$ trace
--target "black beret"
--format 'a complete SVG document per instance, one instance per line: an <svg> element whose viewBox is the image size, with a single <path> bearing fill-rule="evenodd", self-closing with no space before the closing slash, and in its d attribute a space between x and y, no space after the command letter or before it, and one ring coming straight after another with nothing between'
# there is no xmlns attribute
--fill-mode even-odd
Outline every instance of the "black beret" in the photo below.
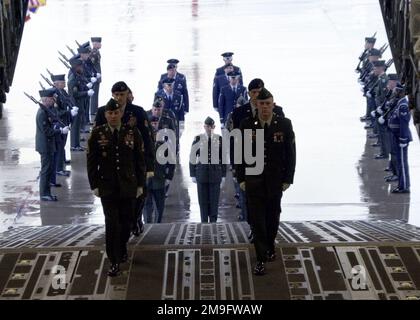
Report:
<svg viewBox="0 0 420 320"><path fill-rule="evenodd" d="M254 90L255 89L259 89L264 87L264 83L262 79L257 78L252 80L251 81L248 86L248 91Z"/></svg>
<svg viewBox="0 0 420 320"><path fill-rule="evenodd" d="M111 91L112 93L117 92L121 92L128 91L129 89L126 83L122 81L118 81L120 82L117 82L112 86Z"/></svg>
<svg viewBox="0 0 420 320"><path fill-rule="evenodd" d="M380 60L376 61L372 62L372 63L374 67L385 67L386 65L384 60Z"/></svg>
<svg viewBox="0 0 420 320"><path fill-rule="evenodd" d="M377 56L381 57L382 55L380 51L380 50L374 48L370 50L369 56Z"/></svg>
<svg viewBox="0 0 420 320"><path fill-rule="evenodd" d="M91 41L94 42L99 42L99 44L102 40L102 38L100 37L91 37Z"/></svg>
<svg viewBox="0 0 420 320"><path fill-rule="evenodd" d="M179 60L177 59L170 59L166 61L168 62L166 63L171 64L175 64L175 65L179 63Z"/></svg>
<svg viewBox="0 0 420 320"><path fill-rule="evenodd" d="M375 44L376 42L376 38L372 37L366 37L365 40L366 42Z"/></svg>
<svg viewBox="0 0 420 320"><path fill-rule="evenodd" d="M392 81L399 81L399 77L398 74L388 74L388 79Z"/></svg>
<svg viewBox="0 0 420 320"><path fill-rule="evenodd" d="M262 88L262 89L257 97L257 100L263 100L271 98L273 98L273 96L266 88Z"/></svg>
<svg viewBox="0 0 420 320"><path fill-rule="evenodd" d="M174 64L172 63L167 66L167 70L174 69L176 69L177 66Z"/></svg>
<svg viewBox="0 0 420 320"><path fill-rule="evenodd" d="M89 40L88 42L86 42L80 45L81 48L89 48L90 46Z"/></svg>
<svg viewBox="0 0 420 320"><path fill-rule="evenodd" d="M50 89L41 90L40 89L39 94L41 98L44 97L53 97L55 93L55 89L53 88L48 88Z"/></svg>
<svg viewBox="0 0 420 320"><path fill-rule="evenodd" d="M77 50L79 54L83 54L90 53L90 48L88 47L81 47L77 49Z"/></svg>
<svg viewBox="0 0 420 320"><path fill-rule="evenodd" d="M232 57L234 53L232 52L224 52L226 53L222 53L221 56L226 57Z"/></svg>
<svg viewBox="0 0 420 320"><path fill-rule="evenodd" d="M117 102L115 99L111 98L105 106L105 111L114 111L120 108L121 107Z"/></svg>
<svg viewBox="0 0 420 320"><path fill-rule="evenodd" d="M51 75L51 79L53 82L56 81L65 81L65 74L60 74L62 75Z"/></svg>
<svg viewBox="0 0 420 320"><path fill-rule="evenodd" d="M175 81L175 79L171 78L166 78L161 82L164 84L173 84Z"/></svg>
<svg viewBox="0 0 420 320"><path fill-rule="evenodd" d="M212 126L216 123L215 122L211 117L207 117L204 122L204 124L211 126Z"/></svg>

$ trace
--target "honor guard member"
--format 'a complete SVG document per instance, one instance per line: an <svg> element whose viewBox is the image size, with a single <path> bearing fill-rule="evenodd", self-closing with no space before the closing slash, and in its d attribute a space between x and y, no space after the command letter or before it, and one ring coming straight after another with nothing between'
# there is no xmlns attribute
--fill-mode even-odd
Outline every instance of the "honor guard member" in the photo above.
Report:
<svg viewBox="0 0 420 320"><path fill-rule="evenodd" d="M185 75L182 74L177 71L177 68L179 61L178 59L170 59L166 62L168 63L167 70L167 74L162 74L158 86L158 91L163 89L163 80L167 78L175 79L174 85L174 90L178 91L183 97L184 109L185 113L189 113L189 96L186 79Z"/></svg>
<svg viewBox="0 0 420 320"><path fill-rule="evenodd" d="M264 150L264 163L263 170L259 175L255 172L247 173L247 169L257 167L257 163L247 164L242 156L242 163L236 166L236 176L242 190L246 191L249 220L254 230L254 242L257 258L257 263L254 270L254 274L262 276L265 272L264 262L275 260L275 239L278 229L281 210L281 200L283 192L287 190L293 182L294 176L296 159L295 138L290 119L280 117L273 113L274 103L272 94L267 89L263 88L257 98L258 117L254 118L249 117L241 122L240 128L243 133L244 144L252 141L253 155L256 151L257 137L256 130L264 129Z"/></svg>
<svg viewBox="0 0 420 320"><path fill-rule="evenodd" d="M169 155L168 152L173 152L171 159L175 160L175 152L174 145L167 148L158 149L165 143L170 144L175 143L168 140L161 139L157 133L161 130L166 130L170 129L173 130L173 125L172 120L161 115L152 115L149 119L154 132L154 137L156 153L154 172L154 176L146 182L148 191L145 204L144 211L145 223L161 223L165 206L165 201L166 187L169 185L173 178L175 169L175 164L169 162L163 163L158 159L168 159ZM154 207L156 207L156 212L155 219L153 219L153 215Z"/></svg>
<svg viewBox="0 0 420 320"><path fill-rule="evenodd" d="M224 74L217 76L214 78L213 89L213 107L217 112L219 107L218 104L221 88L225 87L225 86L229 85L230 82L228 74L234 71L234 69L233 64L229 63L224 66Z"/></svg>
<svg viewBox="0 0 420 320"><path fill-rule="evenodd" d="M385 140L385 134L386 128L378 124L378 120L381 115L375 111L386 101L388 77L386 73L385 74L386 65L384 60L380 60L373 63L375 76L379 79L377 79L373 89L370 91L374 91L375 105L375 109L371 112L372 121L374 121L374 125L378 134L378 141L376 145L380 147L380 153L374 156L375 159L383 159L387 158L387 152L384 140Z"/></svg>
<svg viewBox="0 0 420 320"><path fill-rule="evenodd" d="M361 73L364 68L365 68L367 63L368 63L368 56L370 52L371 49L373 49L376 42L376 38L372 37L366 37L365 40L365 44L363 53L359 56L359 63L356 69L357 74L358 73ZM360 65L362 65L361 69L360 66Z"/></svg>
<svg viewBox="0 0 420 320"><path fill-rule="evenodd" d="M226 118L229 113L232 112L236 105L237 99L241 96L247 100L247 92L246 88L239 83L239 79L240 75L235 72L231 72L228 74L229 78L229 85L223 87L220 92L218 105L218 109L222 126L224 128Z"/></svg>
<svg viewBox="0 0 420 320"><path fill-rule="evenodd" d="M158 91L157 95L163 98L165 104L165 108L169 109L169 110L173 111L177 118L178 124L179 126L179 122L184 121L184 105L182 95L178 91L174 90L174 84L175 80L173 79L167 78L163 80L163 89Z"/></svg>
<svg viewBox="0 0 420 320"><path fill-rule="evenodd" d="M86 108L88 108L89 104L90 97L94 94L94 90L88 87L89 81L84 77L83 72L83 62L79 59L73 57L70 61L71 69L69 73L68 82L68 91L69 95L73 98L75 102L75 106L79 107L78 114L73 119L71 134L70 138L71 142L71 151L84 151L80 144L80 130L84 131L85 113Z"/></svg>
<svg viewBox="0 0 420 320"><path fill-rule="evenodd" d="M190 175L194 183L197 184L198 199L200 207L201 223L216 223L218 216L219 198L221 185L224 181L226 176L226 165L223 160L222 139L220 135L214 134L215 124L214 120L208 116L204 123L205 133L195 137L190 154Z"/></svg>
<svg viewBox="0 0 420 320"><path fill-rule="evenodd" d="M98 100L99 94L100 84L102 80L101 61L101 57L100 50L102 46L102 38L100 37L92 37L91 40L92 45L92 49L90 55L90 59L94 68L96 72L96 75L97 81L95 84L93 89L95 92L91 99L91 109L90 111L91 115L95 115L97 111L98 107Z"/></svg>
<svg viewBox="0 0 420 320"><path fill-rule="evenodd" d="M398 99L398 102L395 108L392 112L388 121L388 126L391 132L392 140L392 147L396 156L399 179L398 183L398 187L392 190L392 193L410 193L410 182L408 162L408 148L409 144L412 140L412 137L409 125L411 117L407 98L405 94L405 88L399 83L394 90Z"/></svg>
<svg viewBox="0 0 420 320"><path fill-rule="evenodd" d="M57 201L57 197L51 194L51 189L50 182L53 174L55 174L54 162L54 152L56 152L56 143L55 138L57 134L67 134L69 131L69 127L67 126L61 128L53 125L53 122L56 121L55 114L52 110L54 107L54 98L55 90L53 89L39 91L42 104L38 110L36 117L36 128L35 145L36 151L41 155L41 167L39 179L39 192L41 201Z"/></svg>
<svg viewBox="0 0 420 320"><path fill-rule="evenodd" d="M97 76L96 78L97 73L90 58L90 47L81 47L77 49L80 55L80 59L83 61L85 77L92 83L92 89L95 91L97 80ZM89 103L89 107L85 109L85 114L86 124L92 124L90 120L90 116L91 112L90 113L91 99L90 98ZM93 94L92 97L94 96ZM90 131L85 131L88 132Z"/></svg>
<svg viewBox="0 0 420 320"><path fill-rule="evenodd" d="M56 100L58 115L62 123L69 127L72 122L72 119L78 115L78 109L73 98L69 96L65 89L66 85L65 76L66 75L63 74L59 75L51 75L51 79L56 90ZM68 134L61 134L60 140L58 144L56 167L56 174L62 176L70 176L70 171L65 170L65 146L67 142Z"/></svg>
<svg viewBox="0 0 420 320"><path fill-rule="evenodd" d="M221 54L225 63L224 66L221 67L216 69L216 72L214 77L216 78L216 77L224 74L224 69L225 65L230 64L232 64L233 58L233 52L226 52ZM240 75L240 82L242 86L243 82L242 84L243 79L243 76L240 68L236 66L234 66L234 71Z"/></svg>
<svg viewBox="0 0 420 320"><path fill-rule="evenodd" d="M154 144L152 140L152 134L149 121L146 113L142 107L132 104L128 102L128 92L130 90L125 82L119 81L113 85L111 90L113 98L117 101L121 108L122 114L122 123L133 127L137 127L140 132L144 143L146 170L147 179L153 177L154 163L155 152L154 149ZM145 198L147 194L147 188L145 188L143 195L136 200L136 205L135 216L133 217L132 228L133 234L138 237L144 228L141 222L141 214L143 209ZM95 120L95 126L106 124L105 107L99 107Z"/></svg>
<svg viewBox="0 0 420 320"><path fill-rule="evenodd" d="M371 120L371 113L375 107L374 99L366 95L369 89L369 84L373 84L376 80L373 72L373 62L379 60L381 56L381 52L377 49L374 48L369 51L368 57L368 62L365 68L363 69L359 78L359 82L362 84L363 88L364 95L367 99L366 114L365 116L360 118L361 121L367 121ZM368 128L373 127L368 124L367 126Z"/></svg>
<svg viewBox="0 0 420 320"><path fill-rule="evenodd" d="M96 196L101 198L105 219L106 252L111 265L107 275L113 277L119 274L119 264L127 261L127 244L130 234L130 228L134 211L135 199L141 196L145 182L145 169L143 140L137 128L124 125L121 120L123 114L120 105L112 98L105 107L105 116L108 123L94 128L88 142L87 157L87 169L90 186Z"/></svg>

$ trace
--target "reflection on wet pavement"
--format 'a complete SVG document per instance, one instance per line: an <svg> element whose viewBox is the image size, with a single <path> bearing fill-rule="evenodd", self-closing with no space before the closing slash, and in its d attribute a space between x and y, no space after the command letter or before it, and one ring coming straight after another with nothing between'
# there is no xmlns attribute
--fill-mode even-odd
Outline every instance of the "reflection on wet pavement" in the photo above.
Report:
<svg viewBox="0 0 420 320"><path fill-rule="evenodd" d="M124 79L134 92L135 103L149 110L160 74L165 72L167 58L179 58L179 72L186 74L190 96L190 112L186 118L181 144L180 162L168 196L164 222L179 221L200 221L196 187L189 178L188 156L193 137L202 130L202 122L208 116L217 117L211 104L212 81L215 69L223 63L220 54L226 51L235 51L234 61L243 71L245 85L254 77L261 77L293 123L297 138L298 158L295 183L283 198L282 220L312 220L403 219L420 226L419 177L420 148L418 141L413 141L409 151L412 180L412 195L389 195L390 186L383 181L385 163L372 160L373 150L358 119L365 105L353 72L366 35L378 31L380 45L387 41L378 2L368 0L346 1L321 0L307 1L215 1L120 1L117 10L114 1L87 0L67 1L52 1L26 25L17 68L4 119L0 121L0 231L10 226L79 223L103 223L103 217L99 201L89 190L85 169L85 153L72 154L72 176L67 179L59 177L62 188L55 190L60 202L40 205L38 191L39 156L34 149L35 118L36 106L23 96L23 90L35 95L38 89L39 74L47 68L56 73L66 71L57 58L57 50L66 52L65 45L75 46L74 40L87 41L90 36L103 36L103 76L100 97L102 103L109 98L111 84ZM228 179L221 196L220 215L222 221L236 221L240 210L236 210L232 180Z"/></svg>

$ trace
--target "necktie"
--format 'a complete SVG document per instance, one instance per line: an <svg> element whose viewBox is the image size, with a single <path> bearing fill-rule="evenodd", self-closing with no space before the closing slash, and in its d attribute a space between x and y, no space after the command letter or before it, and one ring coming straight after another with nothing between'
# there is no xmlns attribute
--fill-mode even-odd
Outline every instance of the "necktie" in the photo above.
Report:
<svg viewBox="0 0 420 320"><path fill-rule="evenodd" d="M114 129L113 136L113 144L116 145L118 144L118 129Z"/></svg>
<svg viewBox="0 0 420 320"><path fill-rule="evenodd" d="M269 123L265 122L264 127L264 136L267 137L268 135L268 124Z"/></svg>

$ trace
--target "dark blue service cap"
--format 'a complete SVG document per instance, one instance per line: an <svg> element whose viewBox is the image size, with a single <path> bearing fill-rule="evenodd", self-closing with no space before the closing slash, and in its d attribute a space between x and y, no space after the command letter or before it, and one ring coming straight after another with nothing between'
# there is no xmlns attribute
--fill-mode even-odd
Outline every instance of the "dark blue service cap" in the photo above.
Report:
<svg viewBox="0 0 420 320"><path fill-rule="evenodd" d="M179 60L177 59L170 59L166 61L168 62L166 63L171 64L175 64L175 65L179 63Z"/></svg>
<svg viewBox="0 0 420 320"><path fill-rule="evenodd" d="M88 42L90 41L86 42L80 45L81 48L90 48L90 42Z"/></svg>
<svg viewBox="0 0 420 320"><path fill-rule="evenodd" d="M167 67L167 70L175 69L178 67L176 65L171 63L171 65L170 63Z"/></svg>
<svg viewBox="0 0 420 320"><path fill-rule="evenodd" d="M175 81L175 79L171 78L166 78L161 82L164 84L173 84Z"/></svg>
<svg viewBox="0 0 420 320"><path fill-rule="evenodd" d="M207 117L204 122L205 125L213 126L215 123L215 122L211 117Z"/></svg>
<svg viewBox="0 0 420 320"><path fill-rule="evenodd" d="M105 111L114 111L120 108L121 107L117 102L115 99L111 98L105 106Z"/></svg>
<svg viewBox="0 0 420 320"><path fill-rule="evenodd" d="M372 63L374 67L385 67L386 65L384 60L380 60L376 61L372 62Z"/></svg>
<svg viewBox="0 0 420 320"><path fill-rule="evenodd" d="M128 85L124 82L122 81L118 81L120 82L117 82L112 86L111 91L112 93L117 92L121 92L128 91L129 89Z"/></svg>
<svg viewBox="0 0 420 320"><path fill-rule="evenodd" d="M239 73L235 71L232 71L227 74L229 77L237 77L241 75Z"/></svg>
<svg viewBox="0 0 420 320"><path fill-rule="evenodd" d="M91 42L97 42L101 43L102 39L101 37L91 37Z"/></svg>
<svg viewBox="0 0 420 320"><path fill-rule="evenodd" d="M380 51L380 50L374 48L370 50L369 55L370 56L377 56L381 57L382 55Z"/></svg>
<svg viewBox="0 0 420 320"><path fill-rule="evenodd" d="M48 88L50 89L41 90L40 89L39 94L41 98L44 97L53 97L55 93L55 89L53 88Z"/></svg>
<svg viewBox="0 0 420 320"><path fill-rule="evenodd" d="M56 81L65 81L65 74L61 74L59 75L51 75L51 79L53 82Z"/></svg>
<svg viewBox="0 0 420 320"><path fill-rule="evenodd" d="M90 48L88 47L81 47L77 49L77 50L79 54L83 54L90 53Z"/></svg>
<svg viewBox="0 0 420 320"><path fill-rule="evenodd" d="M78 66L83 65L83 61L79 59L81 58L79 57L73 56L75 57L73 57L69 60L69 64L70 62L71 67L75 67Z"/></svg>
<svg viewBox="0 0 420 320"><path fill-rule="evenodd" d="M375 44L376 42L376 38L372 37L366 37L365 40L368 44L369 43Z"/></svg>
<svg viewBox="0 0 420 320"><path fill-rule="evenodd" d="M388 80L395 81L399 81L399 77L398 74L388 74Z"/></svg>
<svg viewBox="0 0 420 320"><path fill-rule="evenodd" d="M221 56L226 57L224 58L232 57L234 53L232 52L224 52L226 53L222 53Z"/></svg>

